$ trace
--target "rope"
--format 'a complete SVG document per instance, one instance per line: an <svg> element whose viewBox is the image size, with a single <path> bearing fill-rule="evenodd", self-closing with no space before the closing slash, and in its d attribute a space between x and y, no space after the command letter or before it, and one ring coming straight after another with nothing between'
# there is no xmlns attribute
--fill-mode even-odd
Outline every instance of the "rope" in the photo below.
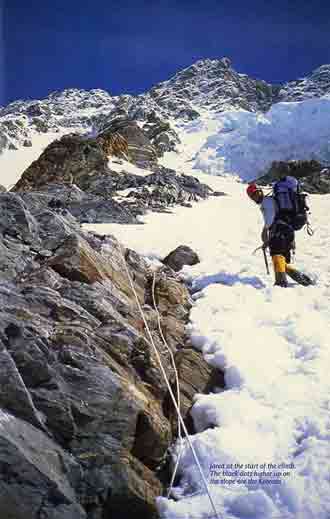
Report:
<svg viewBox="0 0 330 519"><path fill-rule="evenodd" d="M163 333L161 325L160 316L157 306L155 298L155 287L156 275L154 271L153 275L152 292L153 305L157 315L157 319L159 332L162 340L170 355L175 375L176 386L177 390L177 401L179 412L181 412L181 404L179 379L174 357L173 353L171 349L168 345ZM180 449L172 475L167 496L168 499L171 494L175 478L180 460L183 448L182 438L181 431L181 424L178 418L178 433Z"/></svg>
<svg viewBox="0 0 330 519"><path fill-rule="evenodd" d="M217 519L222 519L217 511L216 507L210 492L207 481L193 445L190 438L177 403L167 376L160 357L158 350L154 343L153 338L146 320L142 309L129 272L122 248L122 246L120 243L120 248L123 261L129 282L142 318L149 337L151 345L153 348L162 374L166 384L174 406L176 410L177 414L190 448L196 464L198 468L213 510Z"/></svg>

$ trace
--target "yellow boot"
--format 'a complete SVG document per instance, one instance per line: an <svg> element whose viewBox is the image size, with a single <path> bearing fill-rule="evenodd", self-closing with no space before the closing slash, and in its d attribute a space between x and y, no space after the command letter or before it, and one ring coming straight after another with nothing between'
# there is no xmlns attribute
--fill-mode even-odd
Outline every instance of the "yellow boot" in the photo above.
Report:
<svg viewBox="0 0 330 519"><path fill-rule="evenodd" d="M275 276L275 284L276 286L287 287L286 266L286 261L284 256L282 255L273 255L272 258L273 265Z"/></svg>

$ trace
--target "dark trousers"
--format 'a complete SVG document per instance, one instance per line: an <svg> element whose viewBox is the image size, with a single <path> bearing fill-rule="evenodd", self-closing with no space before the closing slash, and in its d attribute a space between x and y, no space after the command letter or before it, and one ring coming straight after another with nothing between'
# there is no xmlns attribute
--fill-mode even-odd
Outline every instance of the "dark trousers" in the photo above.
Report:
<svg viewBox="0 0 330 519"><path fill-rule="evenodd" d="M285 257L286 263L290 263L291 259L291 251L294 247L294 230L290 225L283 221L279 220L274 222L270 228L269 241L269 250L271 256L277 255L281 255Z"/></svg>

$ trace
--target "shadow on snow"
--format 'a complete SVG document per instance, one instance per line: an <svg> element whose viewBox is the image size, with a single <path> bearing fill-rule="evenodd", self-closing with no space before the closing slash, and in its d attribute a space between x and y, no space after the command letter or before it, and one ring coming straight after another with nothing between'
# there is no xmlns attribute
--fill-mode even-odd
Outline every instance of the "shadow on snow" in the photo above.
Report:
<svg viewBox="0 0 330 519"><path fill-rule="evenodd" d="M232 274L224 272L221 272L216 274L203 276L193 281L191 287L191 293L195 293L203 289L212 284L222 284L228 286L232 286L236 284L250 285L257 289L265 288L266 287L265 283L255 276L242 276L239 274Z"/></svg>

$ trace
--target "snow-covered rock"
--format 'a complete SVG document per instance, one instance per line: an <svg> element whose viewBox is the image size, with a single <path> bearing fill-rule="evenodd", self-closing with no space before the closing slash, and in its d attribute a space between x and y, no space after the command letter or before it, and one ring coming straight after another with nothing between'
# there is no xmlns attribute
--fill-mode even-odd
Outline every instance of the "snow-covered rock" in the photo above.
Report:
<svg viewBox="0 0 330 519"><path fill-rule="evenodd" d="M0 151L8 149L14 151L34 144L37 137L74 132L94 137L108 125L111 120L123 114L130 120L136 121L148 133L159 154L177 149L180 142L178 128L191 132L191 124L206 117L219 120L219 138L212 133L203 149L194 151L198 153L196 167L217 174L235 171L241 178L251 178L257 172L261 174L272 160L315 159L328 161L328 134L325 123L327 111L326 101L321 105L305 105L313 98L319 98L330 92L330 65L321 66L305 78L290 82L282 86L276 86L234 71L228 58L200 60L176 74L171 78L156 85L147 92L138 96L128 95L113 96L104 90L96 89L87 91L73 88L53 93L42 100L16 101L0 109ZM278 104L279 101L303 101L301 105ZM207 157L216 159L212 167L207 166ZM309 116L313 118L308 138ZM266 152L270 154L269 160L264 157ZM265 149L265 153L260 153L260 148ZM215 142L222 148L220 152Z"/></svg>
<svg viewBox="0 0 330 519"><path fill-rule="evenodd" d="M320 66L305 78L301 78L297 80L288 82L279 90L278 101L300 101L315 97L320 97L326 94L330 94L330 64Z"/></svg>

